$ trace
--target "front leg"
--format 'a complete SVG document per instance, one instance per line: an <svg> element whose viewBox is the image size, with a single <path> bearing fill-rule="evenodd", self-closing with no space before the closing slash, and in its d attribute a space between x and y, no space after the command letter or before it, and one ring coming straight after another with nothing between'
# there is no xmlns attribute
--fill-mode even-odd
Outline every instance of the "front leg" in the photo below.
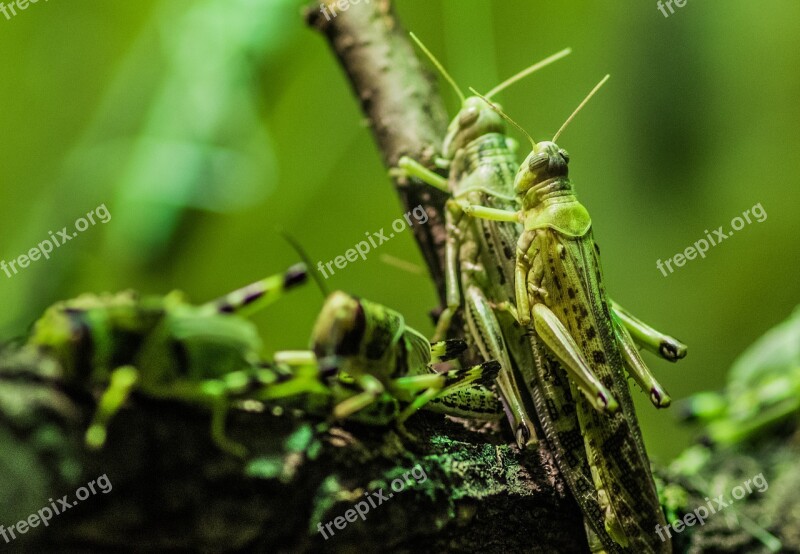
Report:
<svg viewBox="0 0 800 554"><path fill-rule="evenodd" d="M376 401L376 400L385 390L384 385L374 376L367 374L355 375L355 381L364 391L356 395L343 401L334 407L333 415L335 419L343 419L365 408Z"/></svg>
<svg viewBox="0 0 800 554"><path fill-rule="evenodd" d="M124 366L114 370L111 374L110 381L99 402L91 424L85 435L85 442L89 448L99 449L105 444L107 433L107 427L110 421L125 403L133 390L139 382L140 376L136 368L129 366Z"/></svg>
<svg viewBox="0 0 800 554"><path fill-rule="evenodd" d="M515 270L515 284L514 282L517 315L520 325L527 327L531 321L531 312L530 297L528 289L528 277L530 269L530 262L527 254L536 236L536 231L523 231L518 241L517 246Z"/></svg>
<svg viewBox="0 0 800 554"><path fill-rule="evenodd" d="M425 167L417 161L407 156L403 156L398 161L398 166L389 172L394 176L399 175L407 177L413 177L429 185L449 194L450 192L447 185L447 179Z"/></svg>

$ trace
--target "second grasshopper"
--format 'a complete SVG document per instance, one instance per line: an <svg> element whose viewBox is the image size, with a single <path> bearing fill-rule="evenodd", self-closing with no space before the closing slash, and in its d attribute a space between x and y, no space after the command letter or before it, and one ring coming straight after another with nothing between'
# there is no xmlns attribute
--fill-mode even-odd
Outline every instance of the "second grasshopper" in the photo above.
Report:
<svg viewBox="0 0 800 554"><path fill-rule="evenodd" d="M461 109L450 124L442 149L444 158L439 164L450 169L447 180L409 158L403 157L398 164L402 172L453 195L446 203L445 217L447 234L445 255L446 297L447 305L438 322L434 341L443 338L448 332L453 317L463 302L469 337L475 342L483 358L498 360L502 367L497 381L507 415L519 448L537 443L536 433L526 400L517 383L520 365L531 372L534 361L524 330L506 313L495 311L494 305L513 300L514 246L522 228L517 223L480 220L466 217L461 204L478 204L504 210L516 209L516 201L512 185L518 164L513 151L514 143L505 133L505 121L478 96L465 97L452 78L428 49L412 34L413 38L451 85L461 100ZM491 97L520 79L568 55L571 50L565 49L531 66L492 89L486 96Z"/></svg>

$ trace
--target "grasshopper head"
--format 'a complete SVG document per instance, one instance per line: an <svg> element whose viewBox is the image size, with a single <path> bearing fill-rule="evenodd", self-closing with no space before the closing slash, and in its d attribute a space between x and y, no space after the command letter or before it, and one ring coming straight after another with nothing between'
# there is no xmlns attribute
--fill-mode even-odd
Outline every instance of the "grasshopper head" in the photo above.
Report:
<svg viewBox="0 0 800 554"><path fill-rule="evenodd" d="M358 354L361 348L366 329L366 321L361 302L356 298L337 290L328 297L318 317L312 332L311 347L322 366L338 365L338 361Z"/></svg>
<svg viewBox="0 0 800 554"><path fill-rule="evenodd" d="M462 148L479 137L489 133L505 133L505 125L502 118L494 109L478 96L471 96L466 98L461 109L455 118L450 123L443 147L445 157L452 159L458 149Z"/></svg>
<svg viewBox="0 0 800 554"><path fill-rule="evenodd" d="M78 372L85 368L81 367L92 349L90 330L81 310L67 307L63 305L55 305L47 310L43 316L35 323L29 340L30 344L40 349L46 354L56 359L62 367L67 380L75 380L78 376Z"/></svg>
<svg viewBox="0 0 800 554"><path fill-rule="evenodd" d="M519 194L523 194L536 185L552 179L568 178L569 153L553 142L543 141L537 144L535 149L529 154L519 168L514 184L515 191Z"/></svg>
<svg viewBox="0 0 800 554"><path fill-rule="evenodd" d="M98 295L86 294L70 300L60 302L47 309L42 317L35 322L28 343L56 359L62 367L66 379L72 381L80 380L89 376L92 371L97 347L95 337L108 333L108 311L115 309L129 309L137 302L138 295L133 291L125 291L120 293Z"/></svg>

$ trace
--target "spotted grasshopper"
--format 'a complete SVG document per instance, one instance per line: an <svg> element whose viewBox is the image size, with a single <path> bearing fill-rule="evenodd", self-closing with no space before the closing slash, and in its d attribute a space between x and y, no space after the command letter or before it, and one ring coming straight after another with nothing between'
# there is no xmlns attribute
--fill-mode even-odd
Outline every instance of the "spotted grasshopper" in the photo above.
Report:
<svg viewBox="0 0 800 554"><path fill-rule="evenodd" d="M513 300L514 244L521 231L519 223L479 220L465 216L461 204L478 204L499 209L516 209L516 200L512 186L514 173L518 165L513 149L514 143L505 133L505 121L478 96L465 97L456 83L430 51L412 34L413 38L451 85L461 100L461 108L450 124L442 148L443 158L439 164L450 169L447 180L406 156L398 164L401 172L453 195L446 203L446 308L439 319L434 340L445 337L453 317L463 305L470 340L474 341L484 358L498 360L502 367L497 381L506 414L520 449L537 441L533 420L528 414L529 406L517 383L520 365L531 373L534 361L525 333L506 312L497 312L493 306ZM486 96L491 97L520 79L569 54L570 50L566 49L531 66L492 89Z"/></svg>
<svg viewBox="0 0 800 554"><path fill-rule="evenodd" d="M637 345L657 352L672 362L686 355L686 347L673 338L656 331L629 314L607 297L602 280L599 249L593 239L591 221L587 210L577 199L568 172L569 154L554 141L588 100L588 96L551 141L531 142L532 150L518 169L513 185L521 206L516 212L479 205L462 205L466 214L491 220L523 223L523 231L517 242L514 283L516 304L506 306L523 327L532 330L530 341L536 357L535 373L526 377L544 433L555 454L557 463L584 514L590 546L594 552L671 552L671 544L656 537L655 528L665 523L623 369L645 390L656 407L667 407L671 401L640 357Z"/></svg>
<svg viewBox="0 0 800 554"><path fill-rule="evenodd" d="M448 340L431 344L417 331L406 325L402 314L376 303L337 291L328 296L314 327L309 351L282 351L275 354L276 368L283 369L281 381L263 391L256 399L268 401L307 392L312 394L303 400L305 409L320 411L330 410L334 419L352 419L365 423L384 425L393 421L405 435L403 422L419 409L485 421L497 420L502 412L497 397L489 390L501 366L493 361L466 368L437 373L430 364L453 359L467 348L462 340Z"/></svg>

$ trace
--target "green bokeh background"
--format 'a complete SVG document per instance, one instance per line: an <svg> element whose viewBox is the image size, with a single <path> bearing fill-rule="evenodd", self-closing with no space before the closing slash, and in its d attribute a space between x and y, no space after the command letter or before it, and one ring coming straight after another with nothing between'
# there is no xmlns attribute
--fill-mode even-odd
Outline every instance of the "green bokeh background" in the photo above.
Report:
<svg viewBox="0 0 800 554"><path fill-rule="evenodd" d="M283 228L304 244L314 259L330 260L400 215L400 206L346 80L321 37L303 26L299 0L52 1L35 4L8 21L0 15L0 127L6 140L0 154L0 259L13 259L103 202L113 215L109 224L95 226L10 279L0 272L0 327L4 337L19 336L48 303L84 292L133 288L157 294L179 287L199 302L292 264L297 258L277 232ZM512 73L568 45L572 56L502 93L498 99L516 120L538 138L550 137L604 73L613 78L562 137L581 199L592 214L610 294L641 317L688 343L691 355L677 365L646 358L675 399L723 384L729 363L756 337L789 314L800 294L796 268L800 250L797 231L800 109L800 4L791 0L706 2L692 0L666 19L653 2L419 0L396 2L401 19L436 52L461 86L487 90ZM426 276L404 272L381 261L382 253L422 266L411 232L405 232L330 278L329 284L401 309L412 324L428 334L435 293ZM304 347L322 297L311 286L255 318L269 350ZM759 202L769 217L751 225L665 278L656 268L656 259L667 259ZM691 433L675 423L672 411L657 412L637 393L640 418L650 452L664 461L689 444ZM165 138L184 142L156 160L141 145ZM178 155L203 160L188 179ZM444 91L451 114L458 106L453 93ZM207 136L203 146L186 137ZM209 152L228 161L206 161Z"/></svg>

